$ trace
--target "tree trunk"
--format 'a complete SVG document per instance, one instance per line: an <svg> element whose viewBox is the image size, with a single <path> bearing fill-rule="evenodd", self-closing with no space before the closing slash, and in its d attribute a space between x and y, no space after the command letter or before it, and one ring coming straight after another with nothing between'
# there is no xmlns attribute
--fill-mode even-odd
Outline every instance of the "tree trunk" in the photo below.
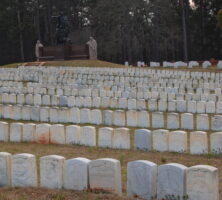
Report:
<svg viewBox="0 0 222 200"><path fill-rule="evenodd" d="M38 40L42 41L41 40L41 36L40 25L40 9L39 8L40 2L39 1L41 0L37 0L37 30Z"/></svg>
<svg viewBox="0 0 222 200"><path fill-rule="evenodd" d="M186 18L185 5L184 0L181 0L182 13L182 17L183 31L183 45L184 57L184 61L187 62L188 62L188 56L187 41L187 29Z"/></svg>
<svg viewBox="0 0 222 200"><path fill-rule="evenodd" d="M23 35L22 30L23 32L22 28L21 17L20 8L20 4L19 0L16 0L17 6L17 17L19 32L20 49L21 62L22 61L23 63L25 59L24 58L24 46Z"/></svg>

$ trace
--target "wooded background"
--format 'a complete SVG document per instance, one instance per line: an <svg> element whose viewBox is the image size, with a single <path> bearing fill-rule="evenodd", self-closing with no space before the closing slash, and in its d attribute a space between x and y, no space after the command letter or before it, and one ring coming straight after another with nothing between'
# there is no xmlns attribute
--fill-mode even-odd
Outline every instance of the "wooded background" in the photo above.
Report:
<svg viewBox="0 0 222 200"><path fill-rule="evenodd" d="M170 61L183 60L206 60L211 58L222 59L222 32L219 27L222 23L216 21L221 19L219 15L219 11L222 7L222 0L193 0L195 7L190 6L189 0L0 0L0 64L35 60L34 49L37 38L45 45L53 45L55 42L55 34L56 20L51 17L59 14L62 10L69 20L72 33L71 37L76 44L82 44L88 41L88 35L93 35L98 43L98 47L99 59L119 63L126 61L133 63L137 61L161 61L166 60Z"/></svg>

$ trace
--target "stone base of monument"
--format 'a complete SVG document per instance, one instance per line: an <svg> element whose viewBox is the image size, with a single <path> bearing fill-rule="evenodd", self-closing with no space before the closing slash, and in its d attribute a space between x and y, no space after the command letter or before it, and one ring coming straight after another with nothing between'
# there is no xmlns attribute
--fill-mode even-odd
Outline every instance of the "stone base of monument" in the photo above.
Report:
<svg viewBox="0 0 222 200"><path fill-rule="evenodd" d="M39 50L39 61L44 61L63 60L70 60L89 59L89 46L85 44L86 45L66 45L56 46L40 47Z"/></svg>

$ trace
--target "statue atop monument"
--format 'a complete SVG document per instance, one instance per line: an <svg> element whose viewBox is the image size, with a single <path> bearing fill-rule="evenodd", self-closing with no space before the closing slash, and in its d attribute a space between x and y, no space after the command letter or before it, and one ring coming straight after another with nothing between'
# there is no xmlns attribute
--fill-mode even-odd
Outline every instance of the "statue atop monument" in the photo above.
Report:
<svg viewBox="0 0 222 200"><path fill-rule="evenodd" d="M35 55L37 59L37 61L39 61L40 53L39 52L39 48L44 46L43 45L40 41L41 40L37 40L37 42L35 46Z"/></svg>
<svg viewBox="0 0 222 200"><path fill-rule="evenodd" d="M70 28L69 23L67 16L65 16L63 12L59 12L61 13L57 16L52 16L52 18L57 18L56 33L56 43L57 45L61 45L65 44L70 41L69 40L68 36L70 32Z"/></svg>
<svg viewBox="0 0 222 200"><path fill-rule="evenodd" d="M97 60L97 41L91 36L90 35L89 42L88 40L87 44L89 47L89 59L92 60Z"/></svg>

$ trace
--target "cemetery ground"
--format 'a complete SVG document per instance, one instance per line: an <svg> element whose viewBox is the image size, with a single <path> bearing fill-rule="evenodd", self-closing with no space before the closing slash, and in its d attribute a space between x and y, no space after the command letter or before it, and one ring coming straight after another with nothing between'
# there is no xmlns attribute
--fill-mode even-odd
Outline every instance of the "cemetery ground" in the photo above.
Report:
<svg viewBox="0 0 222 200"><path fill-rule="evenodd" d="M54 190L26 188L6 188L0 189L2 196L0 195L1 200L17 199L22 200L30 199L35 200L45 200L47 199L58 200L91 199L127 199L126 194L126 179L127 163L131 161L140 160L148 160L158 164L159 165L169 163L179 163L184 165L188 167L201 164L210 165L218 168L220 176L220 183L222 180L222 173L221 156L211 155L213 154L203 155L195 155L176 153L150 152L134 151L133 149L129 150L118 150L105 148L93 147L89 147L76 145L72 146L62 145L47 145L28 143L0 143L1 151L5 152L9 152L13 154L28 152L37 156L37 160L41 157L47 155L59 155L63 156L67 159L79 157L84 157L92 160L100 158L112 158L120 160L122 172L123 196L119 197L113 194L109 194L99 191L87 191L79 192L75 191L59 190ZM220 198L222 195L222 187L220 184Z"/></svg>
<svg viewBox="0 0 222 200"><path fill-rule="evenodd" d="M126 66L119 64L117 64L100 60L70 60L68 61L49 61L43 62L42 66L53 66L57 67L61 66L76 67L105 67L118 68L122 68ZM212 65L212 66L205 69L200 66L196 66L191 69L184 67L175 68L171 67L163 68L165 67L155 67L149 69L164 70L172 70L187 71L191 71L196 72L194 71L207 72L221 72L222 70L222 69L217 69L217 67L216 65ZM22 65L29 66L34 66L38 63L36 62L29 62L27 63L14 63L6 65L0 66L0 68L14 68ZM146 68L148 67L143 67Z"/></svg>
<svg viewBox="0 0 222 200"><path fill-rule="evenodd" d="M39 174L39 158L48 155L58 155L63 156L67 159L82 157L87 158L92 160L100 158L113 158L119 160L121 164L123 195L122 197L102 191L79 191L61 190L52 190L40 188L0 188L0 200L9 200L13 199L24 200L65 200L96 199L118 200L130 199L126 197L127 167L127 163L131 161L140 160L147 160L156 163L157 165L161 165L169 163L179 163L189 167L202 164L203 165L210 165L219 169L219 182L222 183L222 167L221 163L222 155L209 154L201 155L192 155L188 153L152 152L134 151L133 147L134 139L134 133L135 129L139 129L139 127L126 127L130 129L131 149L129 150L123 150L95 147L91 147L76 145L62 145L26 143L7 143L9 142L0 143L0 152L8 152L12 154L18 154L27 152L35 155L37 159L38 171ZM88 67L123 67L125 66L101 61L61 61L59 62L47 62L42 66L70 66L77 67L81 66ZM194 67L191 71L221 72L221 70L216 69L216 65L207 69L201 69L201 67ZM38 124L44 122L28 121L18 120L22 123L33 123ZM98 129L102 127L106 127L104 124L99 126L93 125L96 129L97 137L98 142ZM1 67L11 68L16 67L20 64L17 63ZM190 70L184 68L172 69L167 68L167 70ZM1 121L10 122L17 122L18 121L5 119ZM189 133L196 130L184 130L188 132L188 145L189 143ZM222 199L222 184L220 184L220 197ZM207 131L208 137L215 131ZM81 124L81 126L90 126L93 124ZM163 112L166 120L167 112ZM165 68L152 68L155 69L160 69L165 70ZM194 127L196 127L196 122L194 119ZM116 126L110 126L113 128L120 128ZM165 129L166 127L167 122L165 120ZM72 125L67 123L63 125ZM148 129L152 131L153 127ZM100 108L101 112L104 108ZM59 124L57 123L49 123L52 124ZM24 86L26 83L24 80ZM109 110L113 110L111 107ZM213 116L210 113L209 116Z"/></svg>

